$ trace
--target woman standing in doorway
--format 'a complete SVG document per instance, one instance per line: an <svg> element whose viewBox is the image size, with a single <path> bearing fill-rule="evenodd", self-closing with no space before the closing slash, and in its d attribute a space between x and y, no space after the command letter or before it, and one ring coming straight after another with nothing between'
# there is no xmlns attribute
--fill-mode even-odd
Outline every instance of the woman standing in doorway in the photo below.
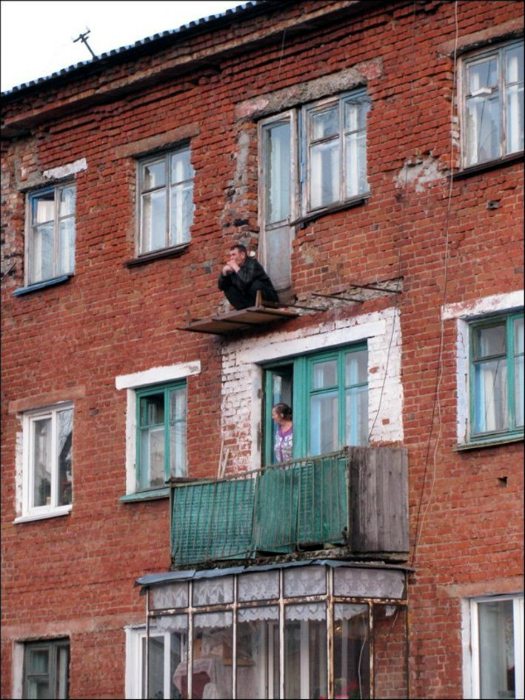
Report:
<svg viewBox="0 0 525 700"><path fill-rule="evenodd" d="M272 407L272 418L277 425L277 430L275 435L274 450L274 458L277 463L285 462L292 459L293 443L293 433L292 410L286 403L278 403Z"/></svg>

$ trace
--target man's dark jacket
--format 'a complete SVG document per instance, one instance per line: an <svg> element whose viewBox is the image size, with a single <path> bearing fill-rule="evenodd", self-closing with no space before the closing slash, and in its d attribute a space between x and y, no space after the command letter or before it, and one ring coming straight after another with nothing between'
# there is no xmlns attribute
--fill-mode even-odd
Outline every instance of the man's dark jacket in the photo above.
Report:
<svg viewBox="0 0 525 700"><path fill-rule="evenodd" d="M247 302L251 305L255 302L255 295L257 290L261 290L263 298L268 301L278 302L278 296L269 277L261 264L255 258L247 257L237 273L232 273L228 275L219 275L218 284L219 289L226 292L233 286L241 295L246 297Z"/></svg>

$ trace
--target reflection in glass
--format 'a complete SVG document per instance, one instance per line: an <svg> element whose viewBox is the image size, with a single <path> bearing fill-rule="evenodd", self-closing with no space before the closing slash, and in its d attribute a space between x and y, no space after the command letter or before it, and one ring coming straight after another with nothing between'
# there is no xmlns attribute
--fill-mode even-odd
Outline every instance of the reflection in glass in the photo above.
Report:
<svg viewBox="0 0 525 700"><path fill-rule="evenodd" d="M368 616L368 607L364 605L336 604L334 608L334 683L335 697L356 698L365 698L370 697L369 652L368 632L369 628Z"/></svg>
<svg viewBox="0 0 525 700"><path fill-rule="evenodd" d="M50 505L51 501L51 437L52 423L51 418L44 418L33 421L33 457L34 473L33 496L33 505L36 507L41 506Z"/></svg>
<svg viewBox="0 0 525 700"><path fill-rule="evenodd" d="M218 612L195 615L194 620L193 667L192 679L193 683L192 698L220 698L227 699L232 697L232 612Z"/></svg>
<svg viewBox="0 0 525 700"><path fill-rule="evenodd" d="M524 426L524 386L525 382L524 371L524 319L522 317L514 320L514 329L515 385L515 409L516 427Z"/></svg>
<svg viewBox="0 0 525 700"><path fill-rule="evenodd" d="M515 698L515 672L513 604L512 600L496 601L478 604L479 617L480 689L480 697L489 699L494 698Z"/></svg>
<svg viewBox="0 0 525 700"><path fill-rule="evenodd" d="M72 409L68 409L57 414L57 436L59 489L58 498L58 505L64 505L72 503L72 427L73 413Z"/></svg>
<svg viewBox="0 0 525 700"><path fill-rule="evenodd" d="M239 610L237 636L237 698L279 698L279 661L278 608L275 606L245 609Z"/></svg>

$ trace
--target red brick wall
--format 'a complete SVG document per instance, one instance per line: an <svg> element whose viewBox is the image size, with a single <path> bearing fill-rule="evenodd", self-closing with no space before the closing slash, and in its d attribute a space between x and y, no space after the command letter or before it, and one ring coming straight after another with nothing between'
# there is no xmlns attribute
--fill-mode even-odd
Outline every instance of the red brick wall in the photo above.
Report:
<svg viewBox="0 0 525 700"><path fill-rule="evenodd" d="M401 171L405 162L421 160L444 175L458 152L451 145L452 60L440 48L455 38L454 3L413 3L375 8L361 17L279 37L246 55L222 58L209 67L39 126L29 135L3 145L3 238L6 260L17 263L3 283L2 423L3 625L4 642L2 696L10 696L10 640L71 633L72 697L123 697L124 623L144 620L144 602L132 582L140 575L169 568L168 501L124 505L118 500L125 492L125 392L115 390L115 376L200 358L202 374L189 378L189 462L192 475L215 475L220 451L221 338L176 330L191 318L213 314L222 298L215 285L221 259L235 232L234 219L246 219L241 231L257 231L257 150L254 126L234 121L235 104L381 57L382 73L369 81L368 169L372 195L366 204L324 217L298 231L293 248L293 280L296 293L331 292L341 285L404 276L404 294L397 300L402 317L405 444L409 447L411 529L410 660L412 697L460 697L461 686L460 599L466 595L510 591L521 572L522 495L521 445L513 445L456 453L455 327L446 320L440 356L440 305L523 288L522 242L523 202L521 166L512 164L451 183L444 176L422 186ZM129 268L123 264L134 257L135 209L135 163L121 152L131 143L194 123L199 131L191 140L196 210L190 249L180 257ZM36 406L53 392L85 388L74 403L74 507L68 517L15 525L15 438L21 427L10 402L35 397ZM77 236L75 276L66 284L17 298L11 292L23 284L24 188L38 172L86 157L88 168L77 175ZM457 3L459 37L520 17L520 3L482 0ZM95 76L82 85L64 84L7 108L7 114L42 109L95 87ZM243 129L250 137L245 183L236 179L239 135ZM141 58L140 71L172 56L167 49L161 55ZM114 68L114 80L130 77L129 66ZM247 28L261 32L268 26L259 18ZM296 18L310 2L286 11ZM287 325L316 324L318 316ZM501 203L497 210L486 209L488 199ZM373 302L358 309L364 313L378 306ZM435 398L439 370L439 401Z"/></svg>

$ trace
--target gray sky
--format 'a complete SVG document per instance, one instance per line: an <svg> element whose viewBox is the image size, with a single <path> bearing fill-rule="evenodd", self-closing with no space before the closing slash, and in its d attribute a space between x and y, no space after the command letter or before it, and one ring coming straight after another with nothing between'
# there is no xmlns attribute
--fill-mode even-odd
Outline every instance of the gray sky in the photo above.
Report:
<svg viewBox="0 0 525 700"><path fill-rule="evenodd" d="M101 0L46 1L38 0L1 0L1 92L6 91L29 81L48 76L52 73L92 58L89 49L80 41L73 43L74 39L89 28L90 33L86 40L96 55L131 44L159 32L174 29L193 20L224 12L228 9L244 4L243 0L228 1L182 0L129 0L125 1Z"/></svg>

